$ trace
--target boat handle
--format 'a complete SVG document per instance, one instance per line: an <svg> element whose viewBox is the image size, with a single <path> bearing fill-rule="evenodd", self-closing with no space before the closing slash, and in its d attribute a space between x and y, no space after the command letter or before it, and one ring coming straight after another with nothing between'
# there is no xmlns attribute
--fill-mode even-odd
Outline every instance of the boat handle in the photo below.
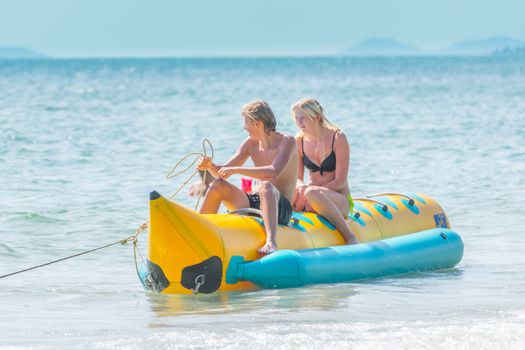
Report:
<svg viewBox="0 0 525 350"><path fill-rule="evenodd" d="M238 215L254 214L262 218L262 211L258 209L252 208L242 208L232 211L228 212L229 214ZM292 221L294 225L298 225L299 224L299 220L296 218L292 217L290 220Z"/></svg>
<svg viewBox="0 0 525 350"><path fill-rule="evenodd" d="M402 197L406 199L408 199L408 204L412 207L415 203L414 199L409 196L400 193L396 193L390 192L388 193L381 193L369 195L368 194L367 198L371 198L376 197L388 195L394 195Z"/></svg>
<svg viewBox="0 0 525 350"><path fill-rule="evenodd" d="M254 214L262 218L262 211L258 209L252 208L241 208L229 212L229 214L238 215Z"/></svg>
<svg viewBox="0 0 525 350"><path fill-rule="evenodd" d="M387 204L381 202L370 198L357 197L352 199L362 201L375 203L380 205L382 210L386 212L387 210L388 212L388 208Z"/></svg>

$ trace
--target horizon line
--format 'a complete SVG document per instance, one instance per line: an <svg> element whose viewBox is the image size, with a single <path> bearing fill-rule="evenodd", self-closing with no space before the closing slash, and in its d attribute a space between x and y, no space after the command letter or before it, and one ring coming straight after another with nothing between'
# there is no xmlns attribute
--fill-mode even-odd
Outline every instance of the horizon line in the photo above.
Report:
<svg viewBox="0 0 525 350"><path fill-rule="evenodd" d="M72 54L52 55L29 46L15 45L0 45L0 51L3 49L16 49L28 51L34 55L34 57L29 56L25 57L12 57L12 59L100 59L127 58L257 58L266 57L270 58L317 57L387 57L410 56L480 56L491 55L498 51L506 48L513 49L525 46L525 40L520 38L503 35L494 35L481 38L474 38L454 41L445 46L431 48L416 44L392 37L371 36L336 52L318 53L271 53L267 54L263 53L256 54L232 53L190 54L162 53L128 53L120 54L116 53L102 54ZM452 48L458 44L488 41L494 39L507 39L521 41L520 46L508 46L500 48L487 52L474 52L470 53ZM352 53L351 50L356 49L359 45L376 40L385 40L404 45L409 45L414 51L405 53L401 52L368 53L364 52L360 53L358 52ZM10 58L0 56L0 59ZM454 52L454 50L459 50L459 52Z"/></svg>
<svg viewBox="0 0 525 350"><path fill-rule="evenodd" d="M19 60L54 60L58 61L63 60L113 60L156 59L258 59L262 58L275 59L298 58L406 58L459 57L489 57L498 54L499 50L485 53L447 53L427 52L402 54L398 53L390 54L307 54L291 54L275 55L271 54L251 55L128 55L122 55L108 56L104 55L82 56L50 56L44 55L32 57L0 57L0 61Z"/></svg>

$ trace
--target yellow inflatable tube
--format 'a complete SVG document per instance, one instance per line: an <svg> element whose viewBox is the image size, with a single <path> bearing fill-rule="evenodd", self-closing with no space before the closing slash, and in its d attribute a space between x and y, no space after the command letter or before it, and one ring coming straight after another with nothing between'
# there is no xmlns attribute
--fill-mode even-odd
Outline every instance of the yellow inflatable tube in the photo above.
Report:
<svg viewBox="0 0 525 350"><path fill-rule="evenodd" d="M258 259L262 256L255 251L266 242L262 218L251 216L241 210L240 215L226 214L216 214L202 215L173 201L170 201L153 191L150 195L150 222L147 265L139 269L139 275L145 288L157 292L169 294L211 293L217 291L240 291L257 289L251 282L241 281L231 285L225 282L226 269L232 256L242 256L245 261ZM422 194L406 194L385 193L362 198L354 198L355 210L347 221L349 227L356 235L359 241L364 243L417 232L437 227L450 228L447 217L438 203L431 198ZM342 237L326 219L314 213L294 213L292 220L288 226L279 226L276 239L279 249L297 249L318 248L344 244Z"/></svg>

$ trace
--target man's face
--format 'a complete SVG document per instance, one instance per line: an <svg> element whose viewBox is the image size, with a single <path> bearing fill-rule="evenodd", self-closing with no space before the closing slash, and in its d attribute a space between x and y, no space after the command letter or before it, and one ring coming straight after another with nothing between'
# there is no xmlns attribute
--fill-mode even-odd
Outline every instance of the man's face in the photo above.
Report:
<svg viewBox="0 0 525 350"><path fill-rule="evenodd" d="M259 122L254 120L247 116L244 116L244 128L250 136L256 135L258 130Z"/></svg>

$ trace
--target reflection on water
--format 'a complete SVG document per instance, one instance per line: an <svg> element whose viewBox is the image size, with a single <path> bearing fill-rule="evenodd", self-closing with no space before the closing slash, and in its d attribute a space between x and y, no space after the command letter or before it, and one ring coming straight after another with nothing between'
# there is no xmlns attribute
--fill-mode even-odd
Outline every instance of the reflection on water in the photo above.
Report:
<svg viewBox="0 0 525 350"><path fill-rule="evenodd" d="M347 308L359 294L359 289L366 288L385 292L393 289L405 293L427 293L430 299L435 296L425 288L433 284L437 286L443 281L461 280L464 276L463 268L454 268L436 271L413 272L406 274L384 278L368 279L347 283L316 285L304 287L273 290L268 289L248 292L220 292L209 294L187 295L171 295L146 292L151 312L160 317L190 315L244 314L253 312L260 313L284 313L310 310L327 311Z"/></svg>
<svg viewBox="0 0 525 350"><path fill-rule="evenodd" d="M248 313L253 311L262 312L292 312L296 310L324 310L337 309L348 303L349 299L357 293L351 284L317 286L276 290L262 290L250 292L220 292L211 294L185 295L168 295L151 293L147 294L151 309L155 314L162 317L192 314L208 315L234 313Z"/></svg>

